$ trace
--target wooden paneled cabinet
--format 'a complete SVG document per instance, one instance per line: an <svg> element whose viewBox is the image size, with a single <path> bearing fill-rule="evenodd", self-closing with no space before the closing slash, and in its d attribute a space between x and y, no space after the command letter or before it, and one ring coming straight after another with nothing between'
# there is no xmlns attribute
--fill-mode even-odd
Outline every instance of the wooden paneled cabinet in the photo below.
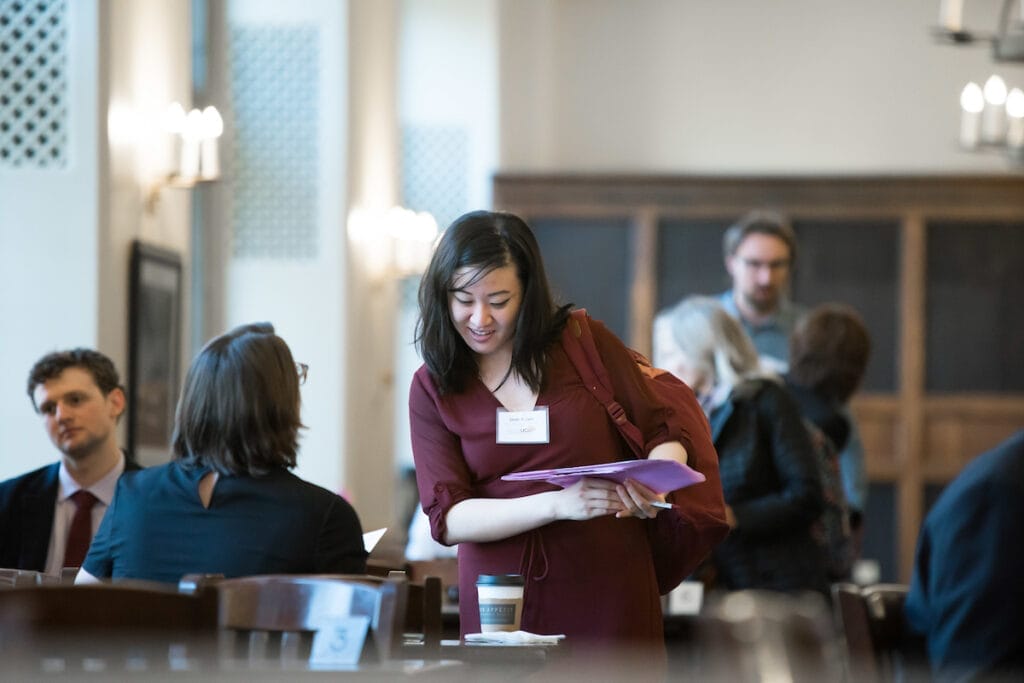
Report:
<svg viewBox="0 0 1024 683"><path fill-rule="evenodd" d="M723 292L728 286L721 250L721 231L750 208L775 208L792 217L800 242L793 280L793 298L804 304L843 300L861 311L871 331L875 348L864 387L853 404L864 444L867 471L872 484L867 523L886 578L908 581L919 526L932 499L971 459L1024 426L1024 280L1024 177L726 177L502 174L494 179L495 206L524 216L537 232L550 276L562 298L587 308L637 349L648 352L655 312L689 294Z"/></svg>

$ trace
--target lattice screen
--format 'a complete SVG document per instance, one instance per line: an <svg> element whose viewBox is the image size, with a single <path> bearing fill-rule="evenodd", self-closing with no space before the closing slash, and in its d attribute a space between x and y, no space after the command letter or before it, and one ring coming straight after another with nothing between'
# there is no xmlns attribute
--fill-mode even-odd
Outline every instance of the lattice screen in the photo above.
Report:
<svg viewBox="0 0 1024 683"><path fill-rule="evenodd" d="M67 71L66 63L67 21L67 8L65 0L0 0L0 166L19 168L60 168L66 166L67 144Z"/></svg>
<svg viewBox="0 0 1024 683"><path fill-rule="evenodd" d="M418 211L428 211L433 215L442 231L452 220L468 210L467 168L468 148L468 136L464 128L456 126L406 124L402 131L402 204L408 208Z"/></svg>
<svg viewBox="0 0 1024 683"><path fill-rule="evenodd" d="M313 26L263 27L239 27L230 29L230 75L233 103L228 115L234 135L232 176L233 204L233 257L263 257L287 259L316 257L318 247L318 154L319 30Z"/></svg>

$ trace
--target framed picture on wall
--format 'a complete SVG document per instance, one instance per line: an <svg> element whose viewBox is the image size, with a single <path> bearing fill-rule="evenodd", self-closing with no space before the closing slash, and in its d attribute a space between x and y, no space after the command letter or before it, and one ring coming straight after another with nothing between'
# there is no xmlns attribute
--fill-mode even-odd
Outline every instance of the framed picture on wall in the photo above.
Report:
<svg viewBox="0 0 1024 683"><path fill-rule="evenodd" d="M140 465L147 466L168 462L170 453L169 448L178 393L179 364L181 344L182 264L180 254L136 240L132 246L129 291L128 397L127 449Z"/></svg>

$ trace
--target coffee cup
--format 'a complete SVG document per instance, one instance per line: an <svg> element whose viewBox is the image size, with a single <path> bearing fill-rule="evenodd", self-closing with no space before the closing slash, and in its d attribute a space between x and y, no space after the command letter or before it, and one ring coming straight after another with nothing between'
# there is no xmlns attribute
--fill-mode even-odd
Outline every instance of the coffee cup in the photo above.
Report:
<svg viewBox="0 0 1024 683"><path fill-rule="evenodd" d="M476 583L478 594L481 628L482 632L506 631L508 632L520 630L523 603L524 579L522 575L514 574L492 575L483 574L478 576Z"/></svg>

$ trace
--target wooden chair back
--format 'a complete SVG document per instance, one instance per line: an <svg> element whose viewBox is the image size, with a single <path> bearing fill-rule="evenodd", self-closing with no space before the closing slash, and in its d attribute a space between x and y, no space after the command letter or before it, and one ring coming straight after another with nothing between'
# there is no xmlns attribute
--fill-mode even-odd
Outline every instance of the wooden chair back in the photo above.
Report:
<svg viewBox="0 0 1024 683"><path fill-rule="evenodd" d="M354 665L371 661L383 662L393 658L402 642L402 616L405 610L406 586L404 581L386 580L374 584L355 576L339 575L269 575L226 579L215 584L220 603L219 620L222 635L221 654L222 662L233 662L249 668L263 664L273 667L306 667Z"/></svg>
<svg viewBox="0 0 1024 683"><path fill-rule="evenodd" d="M442 620L443 595L441 578L434 576L427 576L418 581L408 581L406 608L403 627L404 641L402 655L404 659L414 657L426 659L436 659L440 657L443 625ZM409 576L404 572L393 571L389 574L391 579L407 581Z"/></svg>
<svg viewBox="0 0 1024 683"><path fill-rule="evenodd" d="M216 642L217 609L215 596L184 595L163 584L128 582L123 583L88 585L39 585L0 590L0 659L29 671L50 671L202 669L210 662Z"/></svg>
<svg viewBox="0 0 1024 683"><path fill-rule="evenodd" d="M879 679L878 665L876 659L867 609L859 586L851 583L837 583L832 586L833 607L838 631L841 633L845 651L844 661L848 680L859 681L875 681Z"/></svg>
<svg viewBox="0 0 1024 683"><path fill-rule="evenodd" d="M833 586L833 603L837 624L844 637L849 678L858 681L898 681L910 679L922 674L927 669L923 638L912 633L907 625L903 609L908 591L908 585L887 583L861 587L853 584L841 583Z"/></svg>
<svg viewBox="0 0 1024 683"><path fill-rule="evenodd" d="M385 578L374 574L358 575L346 575L346 577L374 585L379 585L386 581L398 581L406 584L406 595L404 615L402 619L402 638L392 653L392 659L421 659L432 660L440 658L443 627L442 619L443 587L440 577L427 576L418 581L409 581L407 572L399 570L390 570Z"/></svg>

